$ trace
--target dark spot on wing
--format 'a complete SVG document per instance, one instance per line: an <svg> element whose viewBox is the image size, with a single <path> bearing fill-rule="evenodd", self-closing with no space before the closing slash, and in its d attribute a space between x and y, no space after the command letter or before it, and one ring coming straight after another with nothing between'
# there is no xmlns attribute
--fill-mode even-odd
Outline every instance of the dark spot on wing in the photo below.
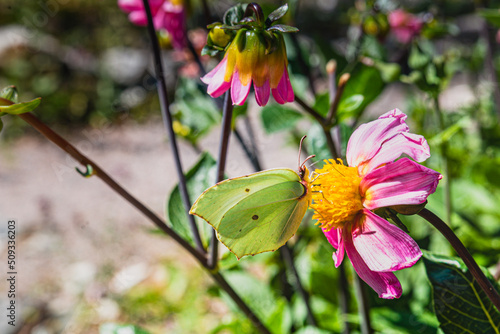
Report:
<svg viewBox="0 0 500 334"><path fill-rule="evenodd" d="M246 187L245 192L250 192L250 190L251 189L247 188Z"/></svg>
<svg viewBox="0 0 500 334"><path fill-rule="evenodd" d="M258 220L259 218L259 216L257 215L253 215L252 218L254 220Z"/></svg>
<svg viewBox="0 0 500 334"><path fill-rule="evenodd" d="M243 230L241 229L238 231L241 232Z"/></svg>

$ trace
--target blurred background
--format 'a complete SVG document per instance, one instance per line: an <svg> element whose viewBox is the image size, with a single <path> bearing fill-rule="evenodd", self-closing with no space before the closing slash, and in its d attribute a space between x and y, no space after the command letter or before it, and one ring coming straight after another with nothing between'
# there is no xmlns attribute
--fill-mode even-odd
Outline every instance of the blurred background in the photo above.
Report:
<svg viewBox="0 0 500 334"><path fill-rule="evenodd" d="M451 225L478 262L499 278L500 226L500 134L499 121L500 91L498 86L500 14L497 1L373 1L293 0L284 21L301 29L297 35L286 38L291 78L295 93L318 110L328 110L329 103L326 64L331 58L337 61L337 77L346 72L351 74L338 118L341 130L373 119L396 107L408 114L411 132L426 135L433 155L426 165L442 172L444 156L438 153L443 141L449 145L445 157L451 167L454 210ZM0 321L1 333L117 333L120 324L131 324L151 333L253 333L252 326L193 259L97 178L82 178L74 169L78 164L17 117L6 116L0 138L0 230L2 235L0 269L6 261L6 220L16 220L18 273L16 328ZM167 218L171 192L176 183L174 164L160 115L147 30L132 24L113 0L2 0L0 7L0 87L16 85L22 102L41 96L43 101L35 114L92 159L156 213ZM322 331L304 328L307 323L305 307L298 295L293 276L286 270L279 253L265 253L237 262L231 254L223 253L222 268L244 298L280 333L341 333L344 321L339 315L338 274L330 257L333 250L309 216L289 244ZM278 167L296 168L299 137L307 133L306 150L320 158L329 158L321 131L293 104L282 106L272 103L260 109L250 97L246 106L236 108L235 127L239 133L232 137L226 174L231 177L252 173L254 169L243 148L256 147L262 169ZM174 51L168 37L162 36L166 76L184 168L187 172L197 163L215 171L213 161L201 152L217 155L220 117L218 104L207 95L194 57L187 49ZM438 333L438 323L432 311L430 288L422 263L397 273L403 285L404 297L394 301L381 300L370 290L374 329L384 333ZM200 0L185 0L188 36L198 54L206 43L206 24L220 19L234 1L209 1L211 22ZM447 256L454 253L444 239L417 217L402 218L421 247ZM389 20L390 13L400 8L418 19L419 27L404 38ZM444 218L442 186L429 200L429 208ZM280 1L261 1L265 14L284 4ZM0 280L1 308L7 305L5 279ZM355 311L346 318L357 332L360 323ZM202 65L211 70L218 61L201 55ZM446 115L446 126L438 128L437 107ZM356 299L353 293L349 301L355 310ZM354 271L347 267L350 283Z"/></svg>

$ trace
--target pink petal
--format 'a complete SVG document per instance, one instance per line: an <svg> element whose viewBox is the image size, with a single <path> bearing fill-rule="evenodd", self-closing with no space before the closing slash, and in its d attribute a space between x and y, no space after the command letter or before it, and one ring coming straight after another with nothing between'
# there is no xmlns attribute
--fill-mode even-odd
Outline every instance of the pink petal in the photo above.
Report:
<svg viewBox="0 0 500 334"><path fill-rule="evenodd" d="M257 102L259 106L264 106L268 103L270 95L270 89L269 80L266 80L266 81L263 86L259 87L256 86L254 81L254 88L256 99Z"/></svg>
<svg viewBox="0 0 500 334"><path fill-rule="evenodd" d="M343 229L340 228L336 229L332 229L329 231L325 231L323 228L323 231L327 239L330 243L337 251L332 254L332 258L335 264L335 267L337 267L342 263L344 256L344 242L342 236L342 230Z"/></svg>
<svg viewBox="0 0 500 334"><path fill-rule="evenodd" d="M414 160L421 162L430 157L430 150L426 140L423 136L418 135L407 132L401 132L383 143L374 157L367 162L361 165L361 174L365 175L379 166L393 161L400 157L403 153L409 156Z"/></svg>
<svg viewBox="0 0 500 334"><path fill-rule="evenodd" d="M435 192L437 186L439 181L442 177L438 172L423 166L407 158L403 158L395 162L376 169L365 175L360 184L360 191L364 199L363 206L368 209L372 210L377 208L398 205L414 205L424 203L429 195Z"/></svg>
<svg viewBox="0 0 500 334"><path fill-rule="evenodd" d="M399 228L364 208L363 212L365 216L361 226L352 236L354 246L359 254L370 270L377 271L394 271L410 267L418 261L422 254L416 242L407 234Z"/></svg>
<svg viewBox="0 0 500 334"><path fill-rule="evenodd" d="M354 131L349 140L348 144L346 157L349 166L358 166L366 162L374 157L380 149L382 144L389 139L402 132L408 132L408 127L405 122L407 116L397 109L395 109L379 117L378 119L360 126Z"/></svg>
<svg viewBox="0 0 500 334"><path fill-rule="evenodd" d="M380 298L388 299L399 298L402 294L402 289L400 283L396 277L392 272L377 272L370 270L354 246L351 234L349 233L344 233L344 241L347 254L355 270L362 280L366 282L371 288L375 290Z"/></svg>
<svg viewBox="0 0 500 334"><path fill-rule="evenodd" d="M141 26L145 26L148 24L147 17L145 11L141 10L139 11L134 11L129 14L129 19L133 24Z"/></svg>
<svg viewBox="0 0 500 334"><path fill-rule="evenodd" d="M245 86L243 86L239 79L239 75L237 70L235 70L232 80L231 85L231 97L234 105L243 105L245 102L250 90L251 82L251 81Z"/></svg>
<svg viewBox="0 0 500 334"><path fill-rule="evenodd" d="M285 67L285 69L276 89L272 89L272 94L274 98L279 104L283 104L287 102L293 102L294 100L294 94L292 86L289 78L287 69Z"/></svg>
<svg viewBox="0 0 500 334"><path fill-rule="evenodd" d="M227 59L225 56L222 61L211 71L201 78L201 81L208 85L207 89L207 93L211 96L215 98L220 96L230 88L231 83L224 80L227 64Z"/></svg>
<svg viewBox="0 0 500 334"><path fill-rule="evenodd" d="M118 0L118 4L119 8L126 12L129 12L139 10L143 10L144 8L142 0Z"/></svg>

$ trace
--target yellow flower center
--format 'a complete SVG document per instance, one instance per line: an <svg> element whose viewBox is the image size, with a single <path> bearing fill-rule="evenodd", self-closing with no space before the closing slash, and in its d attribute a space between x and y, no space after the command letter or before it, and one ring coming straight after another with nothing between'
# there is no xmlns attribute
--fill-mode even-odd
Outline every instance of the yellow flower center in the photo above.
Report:
<svg viewBox="0 0 500 334"><path fill-rule="evenodd" d="M352 167L344 166L340 158L338 162L331 160L325 160L325 164L322 169L317 169L314 173L312 185L313 203L311 206L315 211L313 219L317 219L319 226L327 230L341 227L354 220L355 216L363 209L363 199L359 190L359 186L361 178L356 167Z"/></svg>

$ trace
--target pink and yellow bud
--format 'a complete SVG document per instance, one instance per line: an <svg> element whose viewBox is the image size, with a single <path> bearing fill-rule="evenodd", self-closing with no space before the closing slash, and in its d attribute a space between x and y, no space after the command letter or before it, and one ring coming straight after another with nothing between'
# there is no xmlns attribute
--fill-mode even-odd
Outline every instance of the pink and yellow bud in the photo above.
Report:
<svg viewBox="0 0 500 334"><path fill-rule="evenodd" d="M238 32L236 36L228 47L224 58L219 65L201 79L208 85L208 93L213 97L218 97L230 88L233 104L240 105L244 104L249 93L251 84L253 83L257 103L261 106L267 105L271 92L277 103L283 104L294 100L294 94L290 82L287 69L287 60L285 43L281 34L273 32L263 32L243 29Z"/></svg>

